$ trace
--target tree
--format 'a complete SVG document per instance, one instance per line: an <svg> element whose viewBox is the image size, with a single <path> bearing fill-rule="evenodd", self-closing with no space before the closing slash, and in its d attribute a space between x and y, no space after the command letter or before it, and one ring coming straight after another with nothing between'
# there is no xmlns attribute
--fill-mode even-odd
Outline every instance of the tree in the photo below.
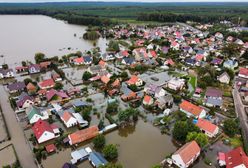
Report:
<svg viewBox="0 0 248 168"><path fill-rule="evenodd" d="M55 90L59 90L63 89L63 84L58 82L56 82L54 88Z"/></svg>
<svg viewBox="0 0 248 168"><path fill-rule="evenodd" d="M102 120L100 120L98 126L99 130L102 130L105 126L104 125L104 121ZM99 112L98 114L100 114Z"/></svg>
<svg viewBox="0 0 248 168"><path fill-rule="evenodd" d="M89 80L92 76L92 74L90 72L86 71L85 71L83 75L82 79L85 81Z"/></svg>
<svg viewBox="0 0 248 168"><path fill-rule="evenodd" d="M25 86L26 85L29 83L32 83L32 79L28 78L24 79Z"/></svg>
<svg viewBox="0 0 248 168"><path fill-rule="evenodd" d="M100 165L99 168L123 168L123 166L117 163L108 163L105 165Z"/></svg>
<svg viewBox="0 0 248 168"><path fill-rule="evenodd" d="M224 127L223 129L225 133L226 134L231 137L234 137L237 132L238 134L239 128L237 122L233 119L228 119L224 121Z"/></svg>
<svg viewBox="0 0 248 168"><path fill-rule="evenodd" d="M106 142L104 135L100 134L98 135L93 139L93 143L95 148L99 148L99 149L104 147Z"/></svg>
<svg viewBox="0 0 248 168"><path fill-rule="evenodd" d="M240 46L238 44L234 43L230 43L228 44L222 48L222 51L225 56L229 58L230 57L235 57L239 55Z"/></svg>
<svg viewBox="0 0 248 168"><path fill-rule="evenodd" d="M173 138L179 141L184 142L186 141L186 138L189 132L198 132L200 131L199 128L194 125L191 120L187 121L177 121L174 126L172 133L173 134Z"/></svg>
<svg viewBox="0 0 248 168"><path fill-rule="evenodd" d="M38 63L42 62L45 58L45 54L41 53L36 53L35 56L35 62Z"/></svg>
<svg viewBox="0 0 248 168"><path fill-rule="evenodd" d="M120 106L116 103L109 103L106 110L107 113L113 113L118 112L118 106Z"/></svg>
<svg viewBox="0 0 248 168"><path fill-rule="evenodd" d="M22 61L22 66L26 67L27 65L28 64L24 61Z"/></svg>
<svg viewBox="0 0 248 168"><path fill-rule="evenodd" d="M151 167L153 168L162 168L161 165L155 165L153 166Z"/></svg>
<svg viewBox="0 0 248 168"><path fill-rule="evenodd" d="M137 109L129 108L128 109L120 111L118 114L118 117L119 121L123 122L127 122L131 120L135 121L136 120L137 120L139 112Z"/></svg>
<svg viewBox="0 0 248 168"><path fill-rule="evenodd" d="M105 159L112 160L113 160L117 158L118 156L118 151L117 146L113 144L108 144L110 145L106 145L103 149L102 151L104 156L105 157L107 158Z"/></svg>
<svg viewBox="0 0 248 168"><path fill-rule="evenodd" d="M84 32L83 38L86 40L98 40L96 39L100 38L100 36L98 32L94 31L89 31L85 33Z"/></svg>
<svg viewBox="0 0 248 168"><path fill-rule="evenodd" d="M189 142L195 140L200 147L203 147L208 144L208 138L204 133L190 132L189 132L186 139L188 143Z"/></svg>

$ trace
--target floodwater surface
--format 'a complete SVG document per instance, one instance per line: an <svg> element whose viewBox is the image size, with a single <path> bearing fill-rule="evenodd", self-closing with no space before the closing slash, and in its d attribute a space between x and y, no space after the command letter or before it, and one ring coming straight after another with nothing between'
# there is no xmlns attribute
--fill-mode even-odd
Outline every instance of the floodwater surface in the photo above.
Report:
<svg viewBox="0 0 248 168"><path fill-rule="evenodd" d="M19 63L24 60L34 60L34 56L36 52L41 52L45 54L49 57L56 56L60 56L81 50L83 53L86 49L87 51L94 47L94 42L85 40L81 38L86 31L87 27L78 25L68 24L65 21L57 20L47 16L37 15L0 15L0 24L1 22L0 31L0 64L6 63L11 64ZM106 39L101 38L96 42L96 46L100 46L101 50L106 50Z"/></svg>

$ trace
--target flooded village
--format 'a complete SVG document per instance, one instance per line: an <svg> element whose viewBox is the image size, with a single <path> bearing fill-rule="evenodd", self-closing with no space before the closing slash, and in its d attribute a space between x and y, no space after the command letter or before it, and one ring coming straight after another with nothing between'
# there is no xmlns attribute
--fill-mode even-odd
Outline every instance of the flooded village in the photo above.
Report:
<svg viewBox="0 0 248 168"><path fill-rule="evenodd" d="M38 39L34 48L25 50L19 55L19 49L27 46L18 44L17 52L13 49L4 49L0 59L1 64L0 73L1 82L0 91L0 102L1 106L0 121L0 167L47 168L88 168L95 167L103 168L108 166L129 168L196 167L201 168L247 164L248 158L244 151L248 150L247 141L248 126L246 118L248 99L248 69L247 64L248 42L231 36L224 36L220 31L211 34L208 30L215 25L198 23L190 24L175 23L156 25L134 25L124 24L107 27L88 27L71 25L45 16L17 16L26 17L35 22L47 22L47 30L51 24L64 28L58 28ZM45 37L54 31L66 37L57 37L58 45L53 45L56 41L49 42ZM83 35L88 32L95 33L100 37L94 41L84 39ZM41 36L38 31L29 30L37 36ZM228 23L229 31L233 31L233 25ZM0 16L0 21L5 18L10 16ZM37 29L38 25L34 24L33 29ZM37 48L38 43L43 47Z"/></svg>

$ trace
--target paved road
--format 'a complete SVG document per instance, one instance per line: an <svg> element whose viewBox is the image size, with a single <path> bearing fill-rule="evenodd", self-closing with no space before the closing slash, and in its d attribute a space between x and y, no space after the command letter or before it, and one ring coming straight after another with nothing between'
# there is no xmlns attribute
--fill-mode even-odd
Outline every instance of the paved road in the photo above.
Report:
<svg viewBox="0 0 248 168"><path fill-rule="evenodd" d="M8 97L6 92L3 86L0 86L0 95L1 93L0 99L0 103L3 111L3 115L5 116L7 126L11 137L11 141L14 146L19 160L22 167L25 168L37 168L37 166L34 161L32 152L28 145L28 142L27 142L22 129L18 122L16 118L16 116L9 103L8 102Z"/></svg>
<svg viewBox="0 0 248 168"><path fill-rule="evenodd" d="M235 111L240 121L240 125L243 132L243 137L246 143L247 145L248 143L248 119L247 115L245 111L245 106L244 106L240 97L240 93L239 95L238 89L235 83L234 86L233 93L232 91L235 107Z"/></svg>

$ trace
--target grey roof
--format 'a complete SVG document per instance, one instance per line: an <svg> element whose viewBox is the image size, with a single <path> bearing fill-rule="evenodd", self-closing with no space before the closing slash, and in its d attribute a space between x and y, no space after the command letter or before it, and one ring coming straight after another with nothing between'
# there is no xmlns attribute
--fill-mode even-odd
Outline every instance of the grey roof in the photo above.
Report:
<svg viewBox="0 0 248 168"><path fill-rule="evenodd" d="M87 62L92 62L92 57L90 56L83 56L84 61Z"/></svg>
<svg viewBox="0 0 248 168"><path fill-rule="evenodd" d="M76 100L72 102L72 105L76 107L82 107L90 105L87 103L87 102L79 100Z"/></svg>
<svg viewBox="0 0 248 168"><path fill-rule="evenodd" d="M222 93L223 94L221 90L209 87L208 87L206 91L206 94L204 94L208 97L222 97Z"/></svg>
<svg viewBox="0 0 248 168"><path fill-rule="evenodd" d="M223 101L221 100L223 99L216 99L209 97L208 99L207 97L206 103L209 104L216 106L222 106Z"/></svg>
<svg viewBox="0 0 248 168"><path fill-rule="evenodd" d="M7 75L7 73L12 72L14 71L11 69L4 69L0 68L0 73L4 75Z"/></svg>

